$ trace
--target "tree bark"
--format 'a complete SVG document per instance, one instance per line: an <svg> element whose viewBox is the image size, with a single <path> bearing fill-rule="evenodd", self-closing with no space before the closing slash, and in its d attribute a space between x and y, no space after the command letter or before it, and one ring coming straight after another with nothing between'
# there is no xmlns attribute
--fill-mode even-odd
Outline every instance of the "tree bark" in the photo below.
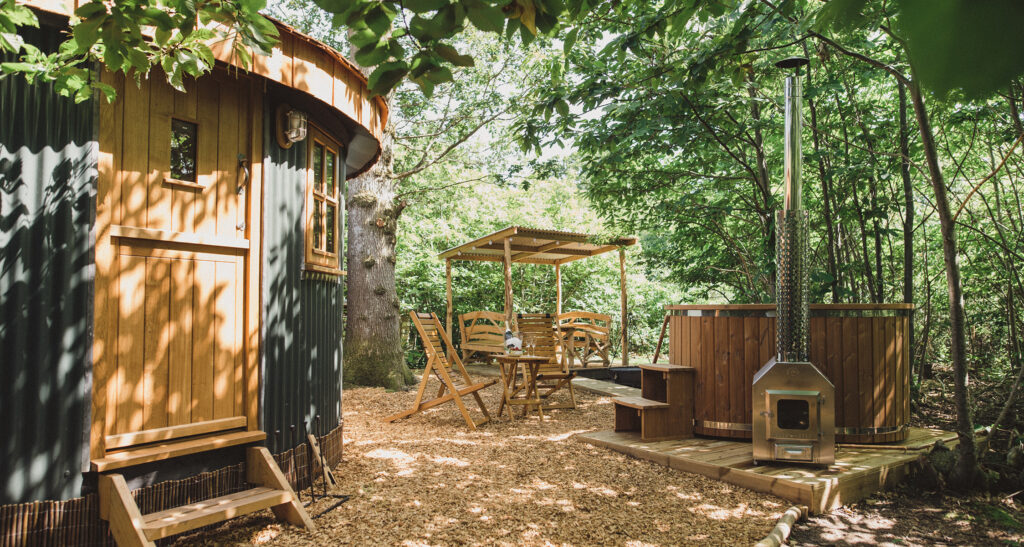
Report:
<svg viewBox="0 0 1024 547"><path fill-rule="evenodd" d="M951 355L955 384L954 399L957 412L957 432L959 443L957 447L957 462L950 476L950 485L954 488L964 490L973 489L985 484L978 464L972 416L969 401L965 331L964 299L955 224L950 208L946 187L938 158L938 154L924 101L915 77L910 86L911 98L921 137L935 199L935 208L939 218L948 291L950 314Z"/></svg>
<svg viewBox="0 0 1024 547"><path fill-rule="evenodd" d="M371 169L349 181L346 204L348 219L347 321L345 325L344 378L346 383L400 389L411 383L413 378L405 363L399 320L400 307L395 284L395 253L397 221L403 206L395 200L394 182L391 176L393 129L389 128L383 133L381 158Z"/></svg>
<svg viewBox="0 0 1024 547"><path fill-rule="evenodd" d="M1011 414L1011 410L1019 392L1024 376L1024 365L1016 327L1017 317L1012 280L1007 289L1007 316L1010 334L1007 345L1011 366L1017 369L1018 373L1007 399L996 420L992 427L997 428L1004 428L1004 423ZM1016 414L1013 421L1016 422Z"/></svg>
<svg viewBox="0 0 1024 547"><path fill-rule="evenodd" d="M816 106L813 97L806 97L811 115L812 131L812 140L816 157L822 191L824 210L824 218L827 234L827 264L829 273L832 278L830 289L833 303L839 303L839 275L837 265L835 249L835 232L833 215L830 203L830 171L826 168L824 156L821 152L821 147Z"/></svg>
<svg viewBox="0 0 1024 547"><path fill-rule="evenodd" d="M903 303L913 303L914 281L914 266L913 243L914 213L913 190L910 171L909 142L909 126L907 116L907 107L906 86L901 82L897 81L899 100L899 141L901 157L901 173L904 195L903 256ZM909 319L908 345L913 348L914 335L915 311L912 310ZM915 370L914 363L910 362L910 370ZM914 352L910 352L911 358Z"/></svg>

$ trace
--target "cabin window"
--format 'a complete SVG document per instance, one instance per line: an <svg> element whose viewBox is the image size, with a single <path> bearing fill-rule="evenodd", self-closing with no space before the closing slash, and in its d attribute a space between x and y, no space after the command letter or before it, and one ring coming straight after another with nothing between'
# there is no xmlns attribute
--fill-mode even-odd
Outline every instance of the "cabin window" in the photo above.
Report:
<svg viewBox="0 0 1024 547"><path fill-rule="evenodd" d="M312 127L308 144L308 161L306 198L307 218L306 243L306 268L322 271L326 269L330 273L340 273L340 241L339 236L341 211L339 198L341 183L340 167L341 163L341 148L338 143Z"/></svg>
<svg viewBox="0 0 1024 547"><path fill-rule="evenodd" d="M176 180L196 183L196 169L197 146L196 146L198 127L196 123L175 119L171 119L171 156L170 177Z"/></svg>

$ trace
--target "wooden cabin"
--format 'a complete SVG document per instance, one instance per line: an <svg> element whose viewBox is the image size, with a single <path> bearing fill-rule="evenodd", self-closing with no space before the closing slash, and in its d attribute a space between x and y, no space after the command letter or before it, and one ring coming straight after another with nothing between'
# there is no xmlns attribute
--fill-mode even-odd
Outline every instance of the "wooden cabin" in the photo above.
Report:
<svg viewBox="0 0 1024 547"><path fill-rule="evenodd" d="M311 465L306 435L316 436L330 465L340 461L345 180L367 170L380 155L379 140L389 112L384 102L369 95L364 76L337 52L279 22L280 42L270 57L256 57L252 67L241 66L226 47L214 47L219 60L212 73L186 82L186 93L175 91L157 70L139 86L119 75L97 75L118 90L116 103L95 99L77 105L49 88L12 77L0 79L0 346L5 379L0 388L0 435L5 441L0 466L6 485L0 492L0 543L109 543L107 520L125 517L111 500L131 492L141 517L217 495L236 495L263 476L286 477L292 489L309 484ZM27 2L38 11L42 28L25 32L25 39L50 52L62 41L73 3ZM284 504L282 495L268 494L267 506ZM264 448L274 455L272 463L257 461ZM147 528L140 541L163 537Z"/></svg>

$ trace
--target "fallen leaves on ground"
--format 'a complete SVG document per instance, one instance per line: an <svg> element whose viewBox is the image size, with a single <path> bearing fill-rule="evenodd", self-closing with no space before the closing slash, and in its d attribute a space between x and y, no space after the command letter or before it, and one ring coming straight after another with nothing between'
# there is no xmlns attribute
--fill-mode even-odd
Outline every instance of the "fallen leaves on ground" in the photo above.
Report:
<svg viewBox="0 0 1024 547"><path fill-rule="evenodd" d="M343 401L345 432L344 459L334 471L339 483L332 493L351 495L351 500L316 520L317 530L312 533L273 521L268 511L229 523L212 532L201 532L180 538L181 544L356 545L676 545L680 544L749 545L766 536L788 504L779 499L586 444L573 438L576 433L610 429L614 423L611 399L577 392L578 408L548 411L542 424L535 413L527 417L503 415L471 432L454 404L447 403L395 423L385 423L380 419L410 407L416 391L390 393L374 388L346 388ZM483 401L494 417L502 392L497 384L482 391ZM307 508L315 516L334 503L328 498ZM481 417L471 395L463 398L474 417ZM301 495L308 502L308 490Z"/></svg>

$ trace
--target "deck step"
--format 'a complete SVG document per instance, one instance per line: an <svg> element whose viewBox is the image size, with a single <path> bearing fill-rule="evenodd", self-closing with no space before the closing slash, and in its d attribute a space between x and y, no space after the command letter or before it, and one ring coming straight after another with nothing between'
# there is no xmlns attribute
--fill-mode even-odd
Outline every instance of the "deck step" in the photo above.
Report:
<svg viewBox="0 0 1024 547"><path fill-rule="evenodd" d="M639 368L646 370L657 371L669 373L688 372L695 372L696 368L686 366L670 364L658 364L653 363L649 364L640 364Z"/></svg>
<svg viewBox="0 0 1024 547"><path fill-rule="evenodd" d="M290 492L265 487L258 487L252 489L162 511L143 515L144 524L142 529L148 539L155 540L182 533L289 502L293 498Z"/></svg>
<svg viewBox="0 0 1024 547"><path fill-rule="evenodd" d="M670 405L666 402L656 401L639 397L617 397L612 401L617 405L619 405L634 408L639 410L663 408L669 408Z"/></svg>
<svg viewBox="0 0 1024 547"><path fill-rule="evenodd" d="M167 459L233 446L243 445L263 441L266 437L266 433L261 431L238 431L227 433L220 433L136 447L121 451L109 453L103 458L92 460L91 465L93 472L104 472Z"/></svg>

